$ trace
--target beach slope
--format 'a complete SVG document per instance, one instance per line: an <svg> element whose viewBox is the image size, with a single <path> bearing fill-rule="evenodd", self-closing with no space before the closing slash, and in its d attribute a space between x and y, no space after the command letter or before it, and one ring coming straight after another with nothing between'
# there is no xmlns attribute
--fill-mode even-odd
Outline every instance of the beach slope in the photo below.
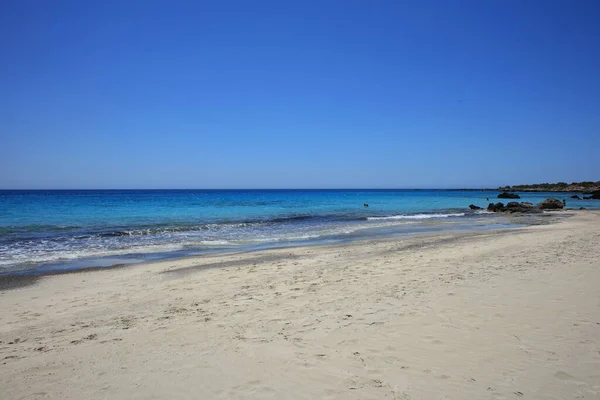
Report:
<svg viewBox="0 0 600 400"><path fill-rule="evenodd" d="M0 383L3 399L186 399L285 398L369 399L598 399L600 395L600 213L586 210L555 224L507 230L407 237L330 246L320 246L201 257L28 280L23 287L4 288L0 293Z"/></svg>

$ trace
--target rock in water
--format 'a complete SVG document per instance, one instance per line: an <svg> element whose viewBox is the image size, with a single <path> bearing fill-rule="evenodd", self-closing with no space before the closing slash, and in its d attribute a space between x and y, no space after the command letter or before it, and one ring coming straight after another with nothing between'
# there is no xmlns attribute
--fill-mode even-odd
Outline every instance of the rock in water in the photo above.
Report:
<svg viewBox="0 0 600 400"><path fill-rule="evenodd" d="M520 197L518 194L514 193L510 193L505 191L497 196L499 198L500 198L519 199Z"/></svg>
<svg viewBox="0 0 600 400"><path fill-rule="evenodd" d="M569 197L573 199L581 200L581 198L577 195L573 195Z"/></svg>
<svg viewBox="0 0 600 400"><path fill-rule="evenodd" d="M540 213L542 212L540 208L535 206L531 203L525 202L521 203L515 202L510 202L505 206L501 202L494 204L490 203L487 210L492 212L513 213Z"/></svg>
<svg viewBox="0 0 600 400"><path fill-rule="evenodd" d="M509 202L506 206L498 211L502 212L515 213L539 213L542 211L538 208L533 206L533 204L524 202L524 203L513 202Z"/></svg>
<svg viewBox="0 0 600 400"><path fill-rule="evenodd" d="M472 204L468 206L470 207L469 208L472 210L480 210L483 208Z"/></svg>
<svg viewBox="0 0 600 400"><path fill-rule="evenodd" d="M560 200L552 198L548 198L538 204L538 207L542 209L562 209L563 207L563 202Z"/></svg>
<svg viewBox="0 0 600 400"><path fill-rule="evenodd" d="M500 202L499 202L495 204L494 203L490 203L487 208L488 211L495 212L501 211L504 207L504 204Z"/></svg>
<svg viewBox="0 0 600 400"><path fill-rule="evenodd" d="M600 199L600 191L596 191L591 193L591 199Z"/></svg>

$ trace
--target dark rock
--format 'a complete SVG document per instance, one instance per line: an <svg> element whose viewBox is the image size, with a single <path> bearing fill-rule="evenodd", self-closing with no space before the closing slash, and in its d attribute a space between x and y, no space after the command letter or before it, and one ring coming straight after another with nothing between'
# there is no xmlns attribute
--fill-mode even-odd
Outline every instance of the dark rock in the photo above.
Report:
<svg viewBox="0 0 600 400"><path fill-rule="evenodd" d="M584 196L583 199L586 200L592 199L592 196Z"/></svg>
<svg viewBox="0 0 600 400"><path fill-rule="evenodd" d="M581 198L577 195L573 195L569 197L573 199L581 200Z"/></svg>
<svg viewBox="0 0 600 400"><path fill-rule="evenodd" d="M498 212L520 213L525 213L542 212L536 208L527 205L523 205L517 202L509 202L505 207L497 211L500 211Z"/></svg>
<svg viewBox="0 0 600 400"><path fill-rule="evenodd" d="M517 213L540 213L542 212L540 208L531 206L523 206L519 204L518 206L512 207L507 207L504 209L500 211L502 212Z"/></svg>
<svg viewBox="0 0 600 400"><path fill-rule="evenodd" d="M579 210L584 210L587 208L581 207L580 206Z"/></svg>
<svg viewBox="0 0 600 400"><path fill-rule="evenodd" d="M518 194L514 193L510 193L505 191L497 196L499 198L500 198L519 199L520 197Z"/></svg>
<svg viewBox="0 0 600 400"><path fill-rule="evenodd" d="M472 204L468 206L470 207L469 208L472 210L480 210L483 208Z"/></svg>
<svg viewBox="0 0 600 400"><path fill-rule="evenodd" d="M527 202L521 202L520 205L522 207L534 207L533 203Z"/></svg>
<svg viewBox="0 0 600 400"><path fill-rule="evenodd" d="M542 212L540 208L536 207L531 203L524 202L524 203L513 202L509 202L505 207L502 203L495 203L497 204L490 203L487 210L492 212L513 213L540 213Z"/></svg>
<svg viewBox="0 0 600 400"><path fill-rule="evenodd" d="M554 198L549 198L539 203L538 206L541 209L562 209L564 205L562 201Z"/></svg>
<svg viewBox="0 0 600 400"><path fill-rule="evenodd" d="M594 199L600 199L600 191L596 191L591 193L591 198Z"/></svg>
<svg viewBox="0 0 600 400"><path fill-rule="evenodd" d="M500 202L499 202L495 204L493 203L489 203L487 210L493 212L497 212L503 209L504 208L504 204Z"/></svg>

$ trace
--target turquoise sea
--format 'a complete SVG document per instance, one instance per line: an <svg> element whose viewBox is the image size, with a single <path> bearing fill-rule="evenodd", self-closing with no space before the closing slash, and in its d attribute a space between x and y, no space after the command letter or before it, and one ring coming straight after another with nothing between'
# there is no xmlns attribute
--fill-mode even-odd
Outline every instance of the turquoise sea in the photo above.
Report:
<svg viewBox="0 0 600 400"><path fill-rule="evenodd" d="M497 191L455 190L91 190L87 191L0 191L0 274L46 273L50 272L172 258L211 252L254 249L305 244L336 243L359 239L441 231L502 228L528 223L528 217L516 219L483 212L473 212L467 207L472 203L485 208L488 200L497 202ZM548 197L567 199L567 207L600 208L600 202L570 200L567 193L520 193L522 200L536 203Z"/></svg>

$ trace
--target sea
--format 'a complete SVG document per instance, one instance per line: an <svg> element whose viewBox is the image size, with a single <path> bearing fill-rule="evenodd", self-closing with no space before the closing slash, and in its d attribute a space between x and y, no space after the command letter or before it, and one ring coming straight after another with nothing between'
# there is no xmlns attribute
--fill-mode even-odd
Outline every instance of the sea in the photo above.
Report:
<svg viewBox="0 0 600 400"><path fill-rule="evenodd" d="M468 209L471 203L485 208L489 202L508 201L496 198L499 192L490 190L352 190L40 190L32 191L0 190L0 275L15 274L42 274L178 258L188 256L221 252L244 251L291 246L342 243L357 240L450 231L501 229L543 222L543 216L512 217ZM571 193L519 193L522 201L537 203L549 197L567 199L567 207L600 208L600 201L570 199Z"/></svg>

